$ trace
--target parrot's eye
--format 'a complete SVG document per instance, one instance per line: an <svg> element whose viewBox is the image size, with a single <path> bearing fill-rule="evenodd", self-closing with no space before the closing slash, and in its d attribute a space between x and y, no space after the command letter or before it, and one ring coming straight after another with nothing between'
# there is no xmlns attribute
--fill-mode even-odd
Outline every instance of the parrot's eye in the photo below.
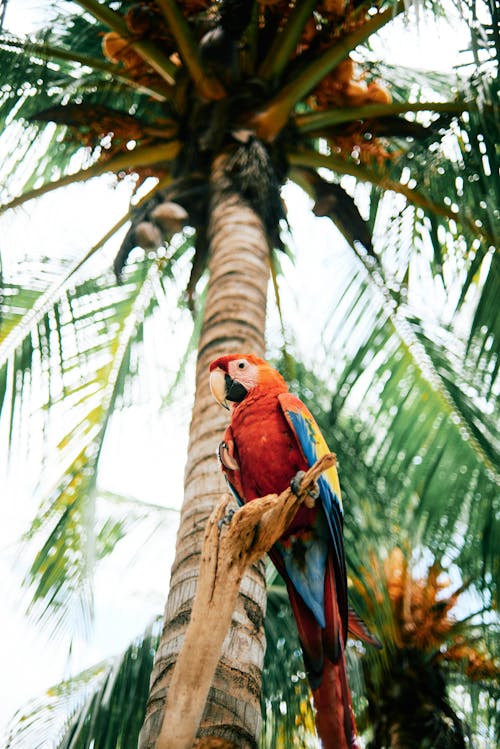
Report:
<svg viewBox="0 0 500 749"><path fill-rule="evenodd" d="M238 364L238 368L240 369L244 369L246 365L246 362L244 361L240 361Z"/></svg>

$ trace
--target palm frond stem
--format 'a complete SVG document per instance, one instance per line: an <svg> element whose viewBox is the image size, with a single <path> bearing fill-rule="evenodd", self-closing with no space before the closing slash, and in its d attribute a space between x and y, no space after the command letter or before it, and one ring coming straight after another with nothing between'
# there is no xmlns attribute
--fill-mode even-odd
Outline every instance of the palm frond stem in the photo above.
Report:
<svg viewBox="0 0 500 749"><path fill-rule="evenodd" d="M318 0L303 0L303 2L296 3L286 22L282 30L277 33L267 55L261 64L258 73L259 77L266 79L277 77L282 73L293 53L299 40L306 22L311 14Z"/></svg>
<svg viewBox="0 0 500 749"><path fill-rule="evenodd" d="M462 101L448 102L395 102L387 104L373 104L357 107L344 107L340 109L329 110L324 112L313 112L299 115L295 117L294 122L296 128L303 133L314 131L322 128L357 120L366 120L411 112L421 112L425 111L459 113L468 110L470 105Z"/></svg>
<svg viewBox="0 0 500 749"><path fill-rule="evenodd" d="M203 96L210 100L216 100L225 97L225 91L220 81L215 77L207 75L202 66L199 53L199 46L194 39L181 9L174 0L156 0L177 43L181 57L196 87Z"/></svg>
<svg viewBox="0 0 500 749"><path fill-rule="evenodd" d="M331 155L325 155L310 151L291 153L288 157L290 165L306 166L316 168L324 167L338 173L352 176L361 181L370 183L379 188L401 194L412 204L419 208L465 225L477 236L486 239L490 244L494 241L484 230L484 228L478 226L470 219L461 215L458 211L441 204L437 204L416 190L365 167Z"/></svg>
<svg viewBox="0 0 500 749"><path fill-rule="evenodd" d="M153 84L145 84L128 75L121 67L110 62L88 55L65 49L49 44L6 37L0 39L0 46L22 50L25 53L29 53L38 56L43 60L62 60L76 63L96 71L100 71L111 76L116 80L135 89L139 92L151 97L158 101L164 102L168 97L170 87L160 87Z"/></svg>
<svg viewBox="0 0 500 749"><path fill-rule="evenodd" d="M389 22L405 9L405 4L400 0L394 5L372 16L369 20L346 35L307 65L299 75L281 89L279 93L254 117L253 124L262 140L273 140L286 123L295 105L306 95L354 49Z"/></svg>
<svg viewBox="0 0 500 749"><path fill-rule="evenodd" d="M245 42L241 52L241 70L248 75L255 73L257 62L258 64L258 50L259 28L260 9L258 3L254 3L250 22L245 31L244 38Z"/></svg>
<svg viewBox="0 0 500 749"><path fill-rule="evenodd" d="M43 318L46 313L53 307L55 301L71 283L75 275L84 265L117 231L131 219L138 207L146 202L159 190L163 189L172 179L168 176L158 182L136 205L132 207L107 231L103 237L80 258L74 261L61 280L59 279L41 295L30 310L25 314L20 322L3 341L0 345L0 369L2 368L29 333Z"/></svg>
<svg viewBox="0 0 500 749"><path fill-rule="evenodd" d="M149 41L135 39L130 33L125 21L121 15L97 0L76 0L79 5L90 13L95 18L116 32L125 39L129 41L130 47L140 55L144 61L150 65L169 85L174 85L177 68L167 56L153 43Z"/></svg>
<svg viewBox="0 0 500 749"><path fill-rule="evenodd" d="M132 169L138 167L151 166L160 162L169 162L176 157L180 149L180 143L176 141L171 141L165 144L157 144L150 146L139 147L126 153L120 153L106 161L99 161L87 168L72 174L66 175L57 180L49 182L18 197L0 207L0 213L16 207L56 189L64 187L102 175L108 172L117 172L121 170Z"/></svg>

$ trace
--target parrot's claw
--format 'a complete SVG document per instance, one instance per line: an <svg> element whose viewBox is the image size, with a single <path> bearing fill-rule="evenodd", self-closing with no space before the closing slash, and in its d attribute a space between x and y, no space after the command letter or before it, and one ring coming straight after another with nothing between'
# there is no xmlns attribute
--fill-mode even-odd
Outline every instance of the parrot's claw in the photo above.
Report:
<svg viewBox="0 0 500 749"><path fill-rule="evenodd" d="M305 471L300 470L296 474L290 481L290 487L293 493L298 497L300 490L300 486L305 475Z"/></svg>
<svg viewBox="0 0 500 749"><path fill-rule="evenodd" d="M320 497L320 491L317 482L314 482L313 486L308 490L306 498L304 500L304 504L309 508L313 508L317 499ZM296 475L292 479L290 483L291 489L296 496L299 496L301 483L305 475L305 471L298 471Z"/></svg>
<svg viewBox="0 0 500 749"><path fill-rule="evenodd" d="M220 531L222 527L224 525L229 525L234 515L235 511L234 509L229 509L227 513L218 521L217 525L219 529Z"/></svg>
<svg viewBox="0 0 500 749"><path fill-rule="evenodd" d="M316 501L320 496L320 489L318 484L315 480L311 488L309 489L308 494L312 499L312 500Z"/></svg>

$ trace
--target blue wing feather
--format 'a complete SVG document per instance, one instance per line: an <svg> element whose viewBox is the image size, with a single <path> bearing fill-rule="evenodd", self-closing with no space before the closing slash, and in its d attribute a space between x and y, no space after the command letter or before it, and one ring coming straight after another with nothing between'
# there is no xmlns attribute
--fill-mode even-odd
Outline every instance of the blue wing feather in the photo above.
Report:
<svg viewBox="0 0 500 749"><path fill-rule="evenodd" d="M325 541L332 550L339 610L345 635L347 631L347 621L348 613L346 572L343 539L343 512L337 473L334 467L321 475L318 482L323 513L319 513L314 527L315 543L322 547ZM328 447L313 417L303 403L289 392L279 396L280 403L287 421L293 432L309 467L328 451ZM323 592L318 596L319 590L315 582L319 563L324 578L326 554L318 549L314 564L311 565L311 579L309 585L306 580L295 581L301 576L294 569L291 575L299 593L313 612L320 626L324 627ZM322 616L317 616L318 606L322 607ZM324 519L326 519L327 534L326 531ZM287 569L290 575L290 563Z"/></svg>

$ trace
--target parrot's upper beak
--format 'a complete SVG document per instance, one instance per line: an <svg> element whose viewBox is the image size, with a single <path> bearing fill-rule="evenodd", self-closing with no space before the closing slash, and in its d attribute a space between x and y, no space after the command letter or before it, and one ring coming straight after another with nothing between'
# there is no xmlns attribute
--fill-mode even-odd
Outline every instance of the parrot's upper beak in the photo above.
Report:
<svg viewBox="0 0 500 749"><path fill-rule="evenodd" d="M219 368L215 368L210 374L210 390L216 401L225 408L229 410L229 406L226 399L225 373Z"/></svg>
<svg viewBox="0 0 500 749"><path fill-rule="evenodd" d="M239 382L233 379L218 366L210 374L210 387L212 394L219 404L229 410L230 408L228 401L238 403L243 400L247 393L246 388Z"/></svg>

